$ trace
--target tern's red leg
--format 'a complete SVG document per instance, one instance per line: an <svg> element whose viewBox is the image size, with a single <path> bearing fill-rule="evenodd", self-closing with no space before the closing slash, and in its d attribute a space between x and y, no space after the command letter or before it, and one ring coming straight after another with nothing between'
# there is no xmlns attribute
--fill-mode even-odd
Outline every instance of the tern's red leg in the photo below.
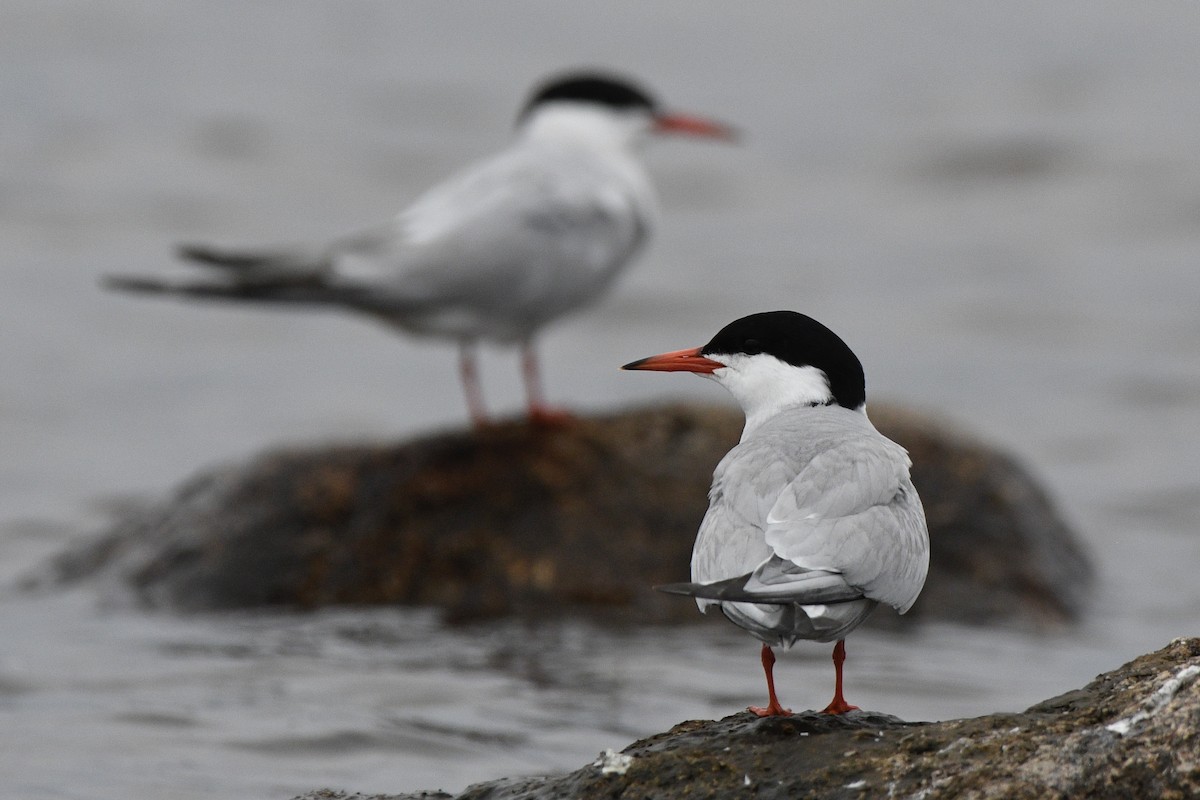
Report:
<svg viewBox="0 0 1200 800"><path fill-rule="evenodd" d="M749 706L748 710L759 717L776 716L790 716L792 713L790 709L786 709L781 706L776 695L773 677L773 668L775 661L775 657L770 647L764 643L760 652L769 694L769 704L765 707Z"/></svg>
<svg viewBox="0 0 1200 800"><path fill-rule="evenodd" d="M473 345L467 342L461 342L459 349L459 363L460 375L469 412L473 425L477 428L484 427L488 422L488 416L483 402L482 393L478 376Z"/></svg>
<svg viewBox="0 0 1200 800"><path fill-rule="evenodd" d="M844 640L839 640L835 646L832 657L835 667L835 692L833 700L822 712L834 715L842 714L852 710L858 710L859 707L847 703L843 695L843 664L845 660L845 651Z"/></svg>
<svg viewBox="0 0 1200 800"><path fill-rule="evenodd" d="M531 342L527 341L522 344L521 350L522 368L527 394L529 418L533 424L544 427L560 427L572 421L571 415L565 411L548 407L543 398L540 375L536 353Z"/></svg>

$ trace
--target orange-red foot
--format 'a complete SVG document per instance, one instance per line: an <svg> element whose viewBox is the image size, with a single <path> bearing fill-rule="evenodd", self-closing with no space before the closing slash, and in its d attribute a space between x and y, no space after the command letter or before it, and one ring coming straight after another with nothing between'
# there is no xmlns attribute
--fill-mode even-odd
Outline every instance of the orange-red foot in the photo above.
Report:
<svg viewBox="0 0 1200 800"><path fill-rule="evenodd" d="M750 706L747 710L759 717L786 716L790 716L794 713L789 709L784 708L776 702L773 702L766 707Z"/></svg>
<svg viewBox="0 0 1200 800"><path fill-rule="evenodd" d="M567 427L575 422L575 417L568 411L546 407L538 407L529 410L529 420L531 424L537 427L550 429Z"/></svg>
<svg viewBox="0 0 1200 800"><path fill-rule="evenodd" d="M850 704L841 698L835 698L821 713L833 715L840 715L855 710L860 710L859 707Z"/></svg>

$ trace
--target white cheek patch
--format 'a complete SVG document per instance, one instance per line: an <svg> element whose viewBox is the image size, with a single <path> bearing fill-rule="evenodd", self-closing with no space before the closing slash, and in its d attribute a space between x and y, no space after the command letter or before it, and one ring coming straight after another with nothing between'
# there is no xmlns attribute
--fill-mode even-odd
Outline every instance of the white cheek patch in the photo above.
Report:
<svg viewBox="0 0 1200 800"><path fill-rule="evenodd" d="M764 354L753 355L735 354L712 358L728 365L727 369L719 370L714 374L740 401L744 399L752 405L780 402L790 405L811 403L823 404L833 400L827 376L823 370L812 366L796 367L770 355Z"/></svg>
<svg viewBox="0 0 1200 800"><path fill-rule="evenodd" d="M821 405L830 403L834 399L824 370L812 366L796 367L768 354L747 355L743 354L707 354L708 358L726 364L726 368L717 370L710 376L729 389L747 416L746 432L783 408L798 405Z"/></svg>

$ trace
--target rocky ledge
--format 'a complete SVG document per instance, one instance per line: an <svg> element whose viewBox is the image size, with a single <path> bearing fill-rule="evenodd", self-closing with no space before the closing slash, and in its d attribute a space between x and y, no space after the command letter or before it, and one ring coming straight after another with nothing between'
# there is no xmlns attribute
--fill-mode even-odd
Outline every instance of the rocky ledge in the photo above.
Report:
<svg viewBox="0 0 1200 800"><path fill-rule="evenodd" d="M210 471L190 481L165 501L125 515L94 544L58 559L57 576L73 578L102 573L115 577L146 603L186 609L241 608L274 605L308 608L332 604L397 604L439 606L457 620L515 613L611 609L643 621L696 618L693 605L653 593L652 585L686 579L694 535L704 512L713 467L740 436L742 415L729 408L668 406L581 419L571 426L547 431L512 421L480 431L449 432L398 444L324 447L269 453L247 463ZM1083 607L1093 572L1081 547L1034 479L1013 458L917 415L878 405L870 412L879 429L911 451L915 483L925 503L932 541L930 579L909 618L932 617L979 623L1003 620L1041 624L1074 620Z"/></svg>
<svg viewBox="0 0 1200 800"><path fill-rule="evenodd" d="M1048 798L1200 798L1200 639L1177 639L1166 647L1102 675L1083 688L1040 703L1026 711L935 723L908 723L886 715L862 712L832 718L811 711L788 718L758 719L745 712L717 721L684 722L667 732L634 743L620 753L604 752L593 762L565 776L509 779L473 785L456 798L441 792L367 796L324 790L304 795L300 800L567 800L578 798L654 798L658 800L692 800L743 797L764 799L805 797L844 798L882 797L933 800Z"/></svg>

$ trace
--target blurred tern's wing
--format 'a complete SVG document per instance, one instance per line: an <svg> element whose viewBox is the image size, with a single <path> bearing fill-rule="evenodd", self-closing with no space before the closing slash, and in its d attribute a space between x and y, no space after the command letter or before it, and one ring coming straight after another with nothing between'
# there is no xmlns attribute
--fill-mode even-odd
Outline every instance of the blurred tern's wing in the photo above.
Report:
<svg viewBox="0 0 1200 800"><path fill-rule="evenodd" d="M765 541L776 556L803 569L835 573L868 598L892 605L903 613L913 604L924 582L928 563L928 541L923 510L909 476L909 458L902 448L871 429L818 453L784 489L766 517Z"/></svg>
<svg viewBox="0 0 1200 800"><path fill-rule="evenodd" d="M600 158L548 152L526 145L506 152L431 189L397 217L386 232L374 231L342 241L335 249L335 280L344 283L372 284L406 302L477 309L485 313L507 309L512 316L555 315L591 297L627 261L645 237L650 210L649 189Z"/></svg>

